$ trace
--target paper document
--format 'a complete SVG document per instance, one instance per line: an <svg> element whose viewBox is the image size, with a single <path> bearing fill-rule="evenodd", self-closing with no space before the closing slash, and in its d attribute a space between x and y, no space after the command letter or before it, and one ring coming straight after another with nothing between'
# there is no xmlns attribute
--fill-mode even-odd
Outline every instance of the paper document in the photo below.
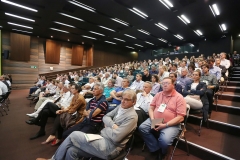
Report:
<svg viewBox="0 0 240 160"><path fill-rule="evenodd" d="M84 132L85 139L86 137L87 142L89 142L103 138L102 136L95 134L85 134Z"/></svg>
<svg viewBox="0 0 240 160"><path fill-rule="evenodd" d="M158 119L153 119L151 125L151 129L154 129L156 126L156 124L163 123L164 119L162 118L156 118Z"/></svg>

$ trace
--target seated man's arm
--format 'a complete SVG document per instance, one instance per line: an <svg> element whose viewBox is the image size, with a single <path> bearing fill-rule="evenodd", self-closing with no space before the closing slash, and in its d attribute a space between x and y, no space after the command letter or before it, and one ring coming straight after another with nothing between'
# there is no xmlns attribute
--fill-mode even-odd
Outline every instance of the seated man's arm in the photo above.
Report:
<svg viewBox="0 0 240 160"><path fill-rule="evenodd" d="M94 117L101 113L103 111L107 111L108 108L106 107L108 107L107 102L103 102L101 103L100 103L96 110L93 112L92 117Z"/></svg>
<svg viewBox="0 0 240 160"><path fill-rule="evenodd" d="M114 90L110 92L111 97L117 100L119 100L119 99L116 94L117 92Z"/></svg>
<svg viewBox="0 0 240 160"><path fill-rule="evenodd" d="M152 121L154 119L154 115L153 114L155 106L154 108L154 106L150 106L149 109L149 116Z"/></svg>
<svg viewBox="0 0 240 160"><path fill-rule="evenodd" d="M117 115L118 109L114 109L114 110L108 113L103 117L103 121L106 127L110 127L110 128L114 125L113 118L115 115L116 113Z"/></svg>

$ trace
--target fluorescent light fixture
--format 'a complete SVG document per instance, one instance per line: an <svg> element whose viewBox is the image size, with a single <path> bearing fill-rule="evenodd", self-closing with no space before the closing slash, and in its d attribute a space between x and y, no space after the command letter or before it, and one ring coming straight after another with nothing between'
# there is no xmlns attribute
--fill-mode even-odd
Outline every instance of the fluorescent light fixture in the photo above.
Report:
<svg viewBox="0 0 240 160"><path fill-rule="evenodd" d="M180 16L177 16L177 17L187 25L187 21L186 23Z"/></svg>
<svg viewBox="0 0 240 160"><path fill-rule="evenodd" d="M96 38L91 37L83 35L81 36L83 37L96 40Z"/></svg>
<svg viewBox="0 0 240 160"><path fill-rule="evenodd" d="M103 28L107 30L115 32L115 30L102 26L99 25L99 27Z"/></svg>
<svg viewBox="0 0 240 160"><path fill-rule="evenodd" d="M134 39L135 39L137 38L130 35L126 34L124 34L124 35Z"/></svg>
<svg viewBox="0 0 240 160"><path fill-rule="evenodd" d="M70 32L66 31L54 28L49 28L52 30L58 31L61 32L68 33Z"/></svg>
<svg viewBox="0 0 240 160"><path fill-rule="evenodd" d="M199 37L200 35L198 32L194 30L195 34L196 33Z"/></svg>
<svg viewBox="0 0 240 160"><path fill-rule="evenodd" d="M67 17L77 20L81 21L85 21L81 19L67 14L63 13L58 13L60 14Z"/></svg>
<svg viewBox="0 0 240 160"><path fill-rule="evenodd" d="M192 47L194 47L194 45L192 44L189 45Z"/></svg>
<svg viewBox="0 0 240 160"><path fill-rule="evenodd" d="M150 33L144 30L140 29L138 29L138 31L148 35L150 35Z"/></svg>
<svg viewBox="0 0 240 160"><path fill-rule="evenodd" d="M159 40L165 43L169 42L168 41L162 38L158 38Z"/></svg>
<svg viewBox="0 0 240 160"><path fill-rule="evenodd" d="M129 23L128 23L116 18L110 18L114 21L120 23L124 25L129 26Z"/></svg>
<svg viewBox="0 0 240 160"><path fill-rule="evenodd" d="M21 27L27 28L30 29L34 29L32 27L26 26L23 25L10 22L7 23L9 24Z"/></svg>
<svg viewBox="0 0 240 160"><path fill-rule="evenodd" d="M174 6L172 4L171 2L168 1L170 0L159 0L163 5L169 9Z"/></svg>
<svg viewBox="0 0 240 160"><path fill-rule="evenodd" d="M227 25L223 24L221 26L224 32L226 30L226 26Z"/></svg>
<svg viewBox="0 0 240 160"><path fill-rule="evenodd" d="M1 29L3 27L1 26L0 26Z"/></svg>
<svg viewBox="0 0 240 160"><path fill-rule="evenodd" d="M112 38L119 41L125 42L125 40L120 39L116 38Z"/></svg>
<svg viewBox="0 0 240 160"><path fill-rule="evenodd" d="M160 23L156 23L158 24L154 24L164 30L165 30L169 29L164 25Z"/></svg>
<svg viewBox="0 0 240 160"><path fill-rule="evenodd" d="M88 32L95 34L102 36L106 36L105 35L97 32L91 31Z"/></svg>
<svg viewBox="0 0 240 160"><path fill-rule="evenodd" d="M200 30L196 30L196 32L200 35L202 35L202 32Z"/></svg>
<svg viewBox="0 0 240 160"><path fill-rule="evenodd" d="M116 43L108 41L104 41L107 43L113 44L117 44Z"/></svg>
<svg viewBox="0 0 240 160"><path fill-rule="evenodd" d="M1 0L2 2L7 3L11 5L12 5L25 9L35 12L38 12L38 10L28 7L21 5L17 3L12 2L7 0Z"/></svg>
<svg viewBox="0 0 240 160"><path fill-rule="evenodd" d="M69 0L71 1L67 1L69 2L84 9L89 10L87 11L95 12L95 9L91 7L79 2L74 0Z"/></svg>
<svg viewBox="0 0 240 160"><path fill-rule="evenodd" d="M240 37L240 33L238 36Z"/></svg>
<svg viewBox="0 0 240 160"><path fill-rule="evenodd" d="M136 8L132 8L134 9L128 9L131 11L145 19L149 16L138 9Z"/></svg>
<svg viewBox="0 0 240 160"><path fill-rule="evenodd" d="M212 6L213 10L216 15L220 15L219 9L218 8L216 4L213 4Z"/></svg>
<svg viewBox="0 0 240 160"><path fill-rule="evenodd" d="M53 22L55 23L66 26L73 28L77 28L74 26L70 25L56 21Z"/></svg>
<svg viewBox="0 0 240 160"><path fill-rule="evenodd" d="M178 35L173 35L176 37L181 40L183 39L183 37L177 34Z"/></svg>
<svg viewBox="0 0 240 160"><path fill-rule="evenodd" d="M17 18L26 20L30 21L35 22L35 20L27 18L20 16L12 14L5 12L5 15L11 16Z"/></svg>
<svg viewBox="0 0 240 160"><path fill-rule="evenodd" d="M128 46L125 47L132 49L136 49L135 48Z"/></svg>
<svg viewBox="0 0 240 160"><path fill-rule="evenodd" d="M33 33L31 32L25 31L16 29L12 29L12 30L21 32L28 33Z"/></svg>
<svg viewBox="0 0 240 160"><path fill-rule="evenodd" d="M144 47L144 46L137 44L133 44L140 47Z"/></svg>
<svg viewBox="0 0 240 160"><path fill-rule="evenodd" d="M182 18L185 22L190 23L189 19L184 15L181 15Z"/></svg>
<svg viewBox="0 0 240 160"><path fill-rule="evenodd" d="M151 45L155 45L154 44L147 41L144 42L147 43Z"/></svg>

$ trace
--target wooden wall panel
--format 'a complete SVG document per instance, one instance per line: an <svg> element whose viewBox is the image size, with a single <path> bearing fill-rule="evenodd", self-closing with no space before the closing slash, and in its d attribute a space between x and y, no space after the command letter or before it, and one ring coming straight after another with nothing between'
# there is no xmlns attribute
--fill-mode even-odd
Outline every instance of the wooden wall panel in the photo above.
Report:
<svg viewBox="0 0 240 160"><path fill-rule="evenodd" d="M82 66L83 58L83 50L84 50L83 46L77 45L73 45L72 47L72 51L71 64L73 65L77 65Z"/></svg>
<svg viewBox="0 0 240 160"><path fill-rule="evenodd" d="M50 40L46 40L46 53L45 62L48 63L55 64L59 64L60 60L60 55L61 43L60 43L56 41Z"/></svg>
<svg viewBox="0 0 240 160"><path fill-rule="evenodd" d="M10 35L10 39L11 45L10 43L11 49L9 60L21 61L30 61L30 36L23 35L14 33L11 33Z"/></svg>
<svg viewBox="0 0 240 160"><path fill-rule="evenodd" d="M88 68L89 66L93 66L93 48L92 48L86 51L86 57L87 59L86 58Z"/></svg>

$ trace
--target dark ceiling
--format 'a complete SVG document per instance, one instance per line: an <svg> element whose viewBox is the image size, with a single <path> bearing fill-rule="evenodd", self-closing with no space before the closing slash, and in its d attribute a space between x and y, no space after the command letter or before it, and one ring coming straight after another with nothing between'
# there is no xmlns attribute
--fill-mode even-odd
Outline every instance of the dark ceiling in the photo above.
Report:
<svg viewBox="0 0 240 160"><path fill-rule="evenodd" d="M196 43L204 39L211 40L219 39L224 35L230 35L236 38L240 33L240 0L169 0L173 6L168 8L162 4L159 0L68 0L70 1L62 0L0 0L0 25L3 30L47 38L51 38L64 41L69 41L75 43L85 43L113 45L126 48L126 46L134 48L129 50L138 50L146 48L154 48L167 47L169 43L172 45L181 45L187 43ZM210 8L210 6L216 3L221 15L214 16ZM131 11L133 7L147 14L148 18L143 18ZM187 25L178 18L182 13L191 21ZM35 9L37 12L11 5L13 3L21 5ZM10 14L16 15L34 20L34 22L9 16ZM127 26L112 20L112 18L116 18L128 23L129 25ZM155 25L157 23L161 23L168 28L166 31ZM227 31L222 31L218 25L225 23ZM9 22L31 27L32 29L9 24ZM200 30L203 35L199 36L193 31ZM185 39L181 40L175 37L177 33ZM150 33L148 35L137 30L141 29ZM159 41L160 37L168 42L166 43ZM95 34L89 31L91 31L103 34L104 36ZM98 26L103 26L113 30L111 31ZM67 33L54 30L50 28L66 31ZM84 36L96 38L95 40L83 37ZM14 30L14 29L33 33L27 33ZM136 39L126 36L125 34L135 37ZM116 43L117 44L110 44L105 41ZM79 19L70 18L69 15ZM64 24L71 25L66 27ZM76 4L81 5L82 7L75 5ZM87 8L92 7L92 9Z"/></svg>

